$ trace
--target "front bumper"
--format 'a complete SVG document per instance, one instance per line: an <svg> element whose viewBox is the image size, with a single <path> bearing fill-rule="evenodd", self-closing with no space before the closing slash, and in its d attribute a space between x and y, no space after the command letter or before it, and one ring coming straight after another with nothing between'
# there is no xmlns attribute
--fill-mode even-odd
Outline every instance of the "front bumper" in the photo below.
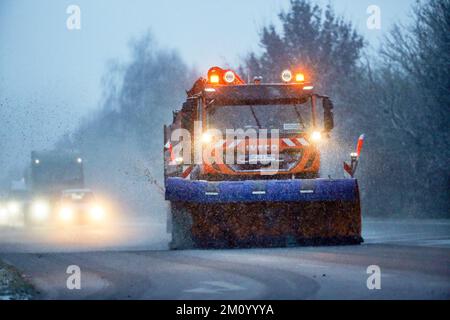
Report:
<svg viewBox="0 0 450 320"><path fill-rule="evenodd" d="M207 203L276 202L304 202L327 201L359 201L358 185L356 179L303 179L281 180L255 180L233 181L216 181L212 182L199 180L191 180L175 177L171 177L166 179L166 186L165 199L174 202Z"/></svg>

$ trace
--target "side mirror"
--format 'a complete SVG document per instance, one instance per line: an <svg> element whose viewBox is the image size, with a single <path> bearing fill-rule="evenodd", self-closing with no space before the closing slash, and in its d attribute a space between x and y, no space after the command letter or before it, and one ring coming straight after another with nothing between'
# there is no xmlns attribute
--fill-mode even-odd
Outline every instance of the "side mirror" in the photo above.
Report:
<svg viewBox="0 0 450 320"><path fill-rule="evenodd" d="M322 103L323 103L324 117L323 119L324 129L326 132L330 132L334 127L334 120L333 109L334 107L332 102L328 97L324 97Z"/></svg>
<svg viewBox="0 0 450 320"><path fill-rule="evenodd" d="M173 111L172 112L173 119L172 120L173 124L175 122L178 115L180 111L181 110L175 110Z"/></svg>
<svg viewBox="0 0 450 320"><path fill-rule="evenodd" d="M195 101L193 100L187 100L189 101L183 103L183 106L181 111L180 112L182 116L181 117L181 127L190 131L191 131L193 124L193 118L195 110Z"/></svg>

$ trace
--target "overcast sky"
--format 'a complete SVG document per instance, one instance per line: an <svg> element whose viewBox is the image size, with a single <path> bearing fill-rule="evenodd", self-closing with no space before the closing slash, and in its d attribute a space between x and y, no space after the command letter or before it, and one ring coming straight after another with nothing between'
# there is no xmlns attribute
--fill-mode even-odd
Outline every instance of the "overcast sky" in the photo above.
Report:
<svg viewBox="0 0 450 320"><path fill-rule="evenodd" d="M14 136L22 142L20 152L33 148L39 148L53 142L60 133L73 129L82 115L87 114L97 107L100 96L100 80L106 69L106 63L112 59L126 61L128 57L128 44L130 39L138 37L150 29L160 44L165 47L177 49L185 61L205 73L210 65L237 64L240 57L250 50L258 49L258 31L262 26L275 21L277 13L289 4L289 0L175 0L161 1L137 0L0 0L0 113L0 126L14 132ZM316 0L320 5L331 3L339 14L343 14L353 22L361 33L367 38L372 46L377 47L377 38L388 31L393 22L406 19L414 0L348 0L326 1ZM81 30L68 30L66 26L67 8L71 4L77 4L81 10ZM374 4L380 6L382 26L381 30L367 30L367 7ZM5 138L9 141L0 141L0 147L14 144L12 135Z"/></svg>

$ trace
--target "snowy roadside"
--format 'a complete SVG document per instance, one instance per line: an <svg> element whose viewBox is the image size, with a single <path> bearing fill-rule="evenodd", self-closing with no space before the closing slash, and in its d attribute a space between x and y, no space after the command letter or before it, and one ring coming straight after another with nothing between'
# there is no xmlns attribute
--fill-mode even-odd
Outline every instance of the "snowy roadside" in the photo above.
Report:
<svg viewBox="0 0 450 320"><path fill-rule="evenodd" d="M0 259L0 300L28 300L33 298L34 294L34 290L32 286L26 281L23 278L17 270L10 266L5 264Z"/></svg>

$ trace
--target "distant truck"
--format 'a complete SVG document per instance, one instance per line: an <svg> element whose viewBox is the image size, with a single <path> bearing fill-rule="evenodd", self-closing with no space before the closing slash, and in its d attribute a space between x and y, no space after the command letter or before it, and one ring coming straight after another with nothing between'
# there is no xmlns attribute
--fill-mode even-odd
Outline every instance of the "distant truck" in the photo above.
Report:
<svg viewBox="0 0 450 320"><path fill-rule="evenodd" d="M9 193L0 200L0 226L24 226L45 225L55 223L91 223L95 224L102 223L106 214L106 208L95 196L92 190L85 188L82 156L77 151L59 150L50 151L33 151L23 179L11 182Z"/></svg>
<svg viewBox="0 0 450 320"><path fill-rule="evenodd" d="M38 196L40 195L47 196L59 195L61 191L67 189L80 188L84 188L84 182L83 161L81 155L75 151L61 151L31 151L31 158L30 173L27 182L28 188L33 196Z"/></svg>
<svg viewBox="0 0 450 320"><path fill-rule="evenodd" d="M61 150L54 150L50 151L32 151L31 154L30 164L26 176L26 184L29 195L30 201L25 212L25 224L44 223L52 218L57 203L60 199L62 192L67 189L84 189L84 183L83 159L79 153L75 151Z"/></svg>

